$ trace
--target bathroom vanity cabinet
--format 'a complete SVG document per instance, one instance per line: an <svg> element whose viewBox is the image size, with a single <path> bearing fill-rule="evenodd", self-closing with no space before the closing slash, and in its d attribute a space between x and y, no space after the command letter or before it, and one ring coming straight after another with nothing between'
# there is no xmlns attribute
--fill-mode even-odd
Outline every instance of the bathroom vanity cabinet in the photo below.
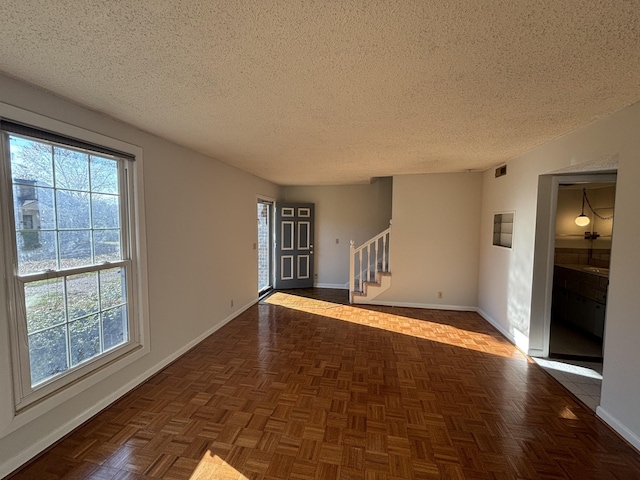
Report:
<svg viewBox="0 0 640 480"><path fill-rule="evenodd" d="M604 330L607 288L608 284L608 269L598 268L585 265L555 265L554 269L553 298L552 308L553 312L553 318L602 339Z"/></svg>

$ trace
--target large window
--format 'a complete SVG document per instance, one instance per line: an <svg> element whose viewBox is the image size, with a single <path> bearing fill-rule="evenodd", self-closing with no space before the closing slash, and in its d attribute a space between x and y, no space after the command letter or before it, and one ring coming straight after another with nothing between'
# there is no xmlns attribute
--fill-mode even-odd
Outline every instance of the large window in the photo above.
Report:
<svg viewBox="0 0 640 480"><path fill-rule="evenodd" d="M12 279L10 286L13 306L14 357L18 379L17 406L25 406L104 365L138 346L139 333L132 303L135 299L135 264L132 253L135 238L132 233L130 201L133 185L130 172L134 157L26 127L2 122L4 168L3 203L12 204L4 224L12 227L5 260Z"/></svg>

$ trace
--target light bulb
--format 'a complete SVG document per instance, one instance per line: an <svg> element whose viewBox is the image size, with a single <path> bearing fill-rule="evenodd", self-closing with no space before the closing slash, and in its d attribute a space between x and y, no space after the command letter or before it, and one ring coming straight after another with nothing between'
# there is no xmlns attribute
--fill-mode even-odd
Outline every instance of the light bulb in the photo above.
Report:
<svg viewBox="0 0 640 480"><path fill-rule="evenodd" d="M589 217L583 214L577 216L575 220L576 225L583 227L588 225L590 222L590 221Z"/></svg>

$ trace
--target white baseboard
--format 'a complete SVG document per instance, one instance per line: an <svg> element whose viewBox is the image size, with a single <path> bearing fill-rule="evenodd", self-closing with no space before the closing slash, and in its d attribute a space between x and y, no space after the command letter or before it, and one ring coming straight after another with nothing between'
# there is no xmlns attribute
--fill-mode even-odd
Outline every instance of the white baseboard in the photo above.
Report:
<svg viewBox="0 0 640 480"><path fill-rule="evenodd" d="M640 450L640 437L630 430L616 418L610 414L599 405L596 409L596 415L600 418L616 432L634 447L638 450Z"/></svg>
<svg viewBox="0 0 640 480"><path fill-rule="evenodd" d="M512 343L516 346L516 339L511 333L506 330L496 321L485 312L479 308L475 308L478 314L495 328L503 335Z"/></svg>
<svg viewBox="0 0 640 480"><path fill-rule="evenodd" d="M515 336L514 333L508 331L494 319L485 312L479 308L476 308L476 312L484 319L494 327L524 354L527 355L532 355L530 352L535 351L529 349L529 340L527 336L516 330L515 331ZM540 355L533 355L536 356L542 356Z"/></svg>
<svg viewBox="0 0 640 480"><path fill-rule="evenodd" d="M544 357L544 353L542 349L534 349L530 348L527 352L527 355L533 357Z"/></svg>
<svg viewBox="0 0 640 480"><path fill-rule="evenodd" d="M340 284L320 283L315 283L314 286L316 288L340 289L348 289L348 283L346 284Z"/></svg>
<svg viewBox="0 0 640 480"><path fill-rule="evenodd" d="M460 311L477 311L476 307L454 305L432 304L416 303L406 302L384 301L372 300L366 304L385 306L405 307L412 308L418 308L439 310Z"/></svg>
<svg viewBox="0 0 640 480"><path fill-rule="evenodd" d="M4 463L0 464L0 478L7 476L62 438L120 398L181 356L216 331L252 306L257 303L257 299L236 310L227 317L170 355L162 360L142 374L133 379L93 406L77 415L74 419L61 426L55 430L43 436L33 445Z"/></svg>

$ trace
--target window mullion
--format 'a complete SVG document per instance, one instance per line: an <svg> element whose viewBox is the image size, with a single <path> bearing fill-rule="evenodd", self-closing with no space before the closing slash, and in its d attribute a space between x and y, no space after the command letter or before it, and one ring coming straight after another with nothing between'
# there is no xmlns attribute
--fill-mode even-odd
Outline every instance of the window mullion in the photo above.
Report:
<svg viewBox="0 0 640 480"><path fill-rule="evenodd" d="M68 300L68 281L67 276L63 277L64 291L65 324L66 346L67 370L71 368L71 338L69 313Z"/></svg>
<svg viewBox="0 0 640 480"><path fill-rule="evenodd" d="M100 350L101 354L105 350L103 321L102 294L102 277L99 271L97 277L98 301L98 317L99 339Z"/></svg>
<svg viewBox="0 0 640 480"><path fill-rule="evenodd" d="M64 277L83 273L87 273L125 266L131 262L130 260L121 260L116 262L106 262L104 263L60 270L52 270L31 274L17 276L18 280L23 283L27 283L35 281Z"/></svg>
<svg viewBox="0 0 640 480"><path fill-rule="evenodd" d="M91 177L91 160L92 156L89 154L87 158L88 160L87 174L88 176L87 181L88 185L89 207L89 237L91 252L91 260L94 265L96 261L94 239L94 233L93 226L94 228L93 209L93 199Z"/></svg>
<svg viewBox="0 0 640 480"><path fill-rule="evenodd" d="M49 145L51 153L52 183L53 195L54 223L56 248L56 261L57 269L61 270L60 234L58 212L58 189L56 188L57 182L57 171L55 161L55 150L53 145Z"/></svg>

